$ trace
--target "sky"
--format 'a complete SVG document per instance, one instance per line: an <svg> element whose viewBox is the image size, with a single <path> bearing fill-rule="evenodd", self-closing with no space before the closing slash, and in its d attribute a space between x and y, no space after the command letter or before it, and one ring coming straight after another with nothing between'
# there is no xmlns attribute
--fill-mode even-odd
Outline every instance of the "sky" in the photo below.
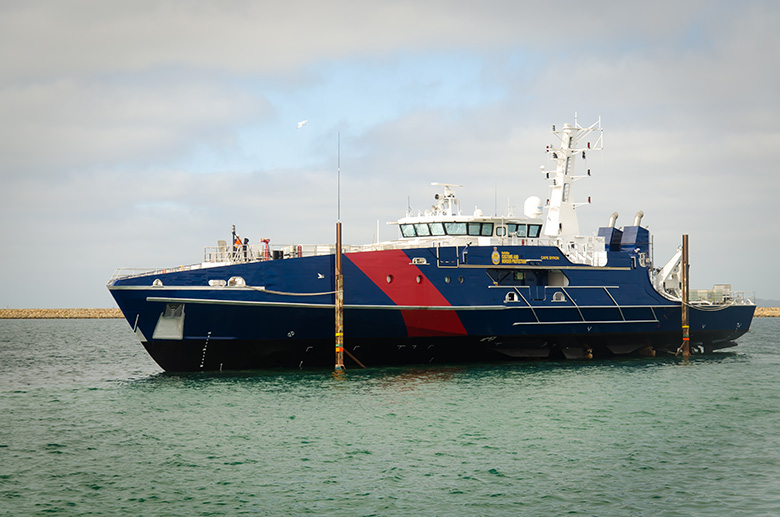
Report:
<svg viewBox="0 0 780 517"><path fill-rule="evenodd" d="M385 224L433 204L434 182L457 183L463 210L503 214L510 205L519 213L527 196L547 197L549 187L538 167L553 167L543 149L556 141L550 126L578 121L584 127L602 118L605 151L587 156L592 177L577 183L573 197L593 202L578 209L581 234L592 235L617 210L618 226L629 225L640 209L653 236L655 263L661 267L680 245L682 234L690 234L692 289L726 283L764 299L780 299L780 278L772 258L780 256L780 159L780 3L771 0L646 2L481 0L315 1L26 1L0 0L0 308L114 307L105 285L117 267L164 267L201 262L204 247L230 237L231 224L254 244L264 237L277 244L333 242L337 208L337 179L339 170L344 243L364 244L397 237L397 227Z"/></svg>

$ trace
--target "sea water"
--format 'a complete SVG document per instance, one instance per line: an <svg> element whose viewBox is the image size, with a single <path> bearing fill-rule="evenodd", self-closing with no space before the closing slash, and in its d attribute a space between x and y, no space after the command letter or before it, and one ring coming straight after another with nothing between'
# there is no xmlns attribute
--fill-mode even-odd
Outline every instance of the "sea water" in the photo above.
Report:
<svg viewBox="0 0 780 517"><path fill-rule="evenodd" d="M673 357L561 362L525 362L460 366L350 369L340 378L327 371L269 371L180 375L163 373L150 359L123 320L0 320L0 514L223 515L706 515L780 515L780 319L757 319L737 348L684 362Z"/></svg>

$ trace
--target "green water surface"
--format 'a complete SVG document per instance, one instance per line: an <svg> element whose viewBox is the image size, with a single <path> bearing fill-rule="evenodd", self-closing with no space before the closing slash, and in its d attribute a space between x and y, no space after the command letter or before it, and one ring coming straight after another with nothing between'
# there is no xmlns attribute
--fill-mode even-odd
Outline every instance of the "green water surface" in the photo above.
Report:
<svg viewBox="0 0 780 517"><path fill-rule="evenodd" d="M678 358L632 359L590 362L534 362L430 368L387 368L349 371L340 379L325 371L279 371L178 375L164 374L148 357L123 320L0 320L0 514L17 515L247 515L780 515L780 319L757 319L738 348L682 363Z"/></svg>

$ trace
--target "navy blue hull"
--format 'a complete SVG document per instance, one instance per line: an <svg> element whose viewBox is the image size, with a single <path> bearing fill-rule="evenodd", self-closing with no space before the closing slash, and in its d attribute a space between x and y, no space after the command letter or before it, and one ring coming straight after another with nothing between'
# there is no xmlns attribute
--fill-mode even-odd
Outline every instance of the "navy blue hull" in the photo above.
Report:
<svg viewBox="0 0 780 517"><path fill-rule="evenodd" d="M497 247L514 262L508 265L495 258L496 247L435 248L354 253L344 255L345 345L347 366L358 360L367 366L513 360L525 358L601 357L651 351L674 353L682 342L680 305L661 296L651 287L647 270L625 253L611 253L607 268L571 264L556 247ZM128 321L152 357L166 371L232 370L277 367L333 367L335 345L333 255L177 271L115 280L108 286ZM690 309L692 346L704 352L734 345L733 341L749 329L754 309L753 305L734 305L715 310ZM209 280L228 280L235 277L243 279L237 286L209 287ZM152 288L155 279L163 285Z"/></svg>
<svg viewBox="0 0 780 517"><path fill-rule="evenodd" d="M597 358L614 357L651 349L657 353L674 354L682 341L679 331L652 335L623 333L611 335L574 335L563 337L554 334L537 336L501 338L443 337L423 338L375 338L362 344L353 340L344 343L347 353L345 364L349 368L395 365L471 363L476 362L501 362L534 359L549 359L584 358L587 351ZM174 372L197 371L246 370L272 368L313 368L334 367L334 340L313 340L309 342L224 340L218 340L157 341L144 343L146 350L164 370ZM702 352L737 346L733 341L723 340L721 333L710 333L701 341L694 341Z"/></svg>

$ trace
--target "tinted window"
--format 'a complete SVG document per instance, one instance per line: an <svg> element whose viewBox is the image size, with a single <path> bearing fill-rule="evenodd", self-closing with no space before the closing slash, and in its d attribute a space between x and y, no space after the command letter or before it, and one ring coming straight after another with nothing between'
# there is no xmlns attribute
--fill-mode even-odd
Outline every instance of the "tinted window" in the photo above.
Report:
<svg viewBox="0 0 780 517"><path fill-rule="evenodd" d="M445 235L445 232L443 223L430 223L430 230L432 235L437 236Z"/></svg>
<svg viewBox="0 0 780 517"><path fill-rule="evenodd" d="M418 223L414 225L418 236L428 236L430 235L430 231L428 225L425 223Z"/></svg>
<svg viewBox="0 0 780 517"><path fill-rule="evenodd" d="M466 235L466 223L458 222L449 222L445 223L445 227L447 234L452 235Z"/></svg>
<svg viewBox="0 0 780 517"><path fill-rule="evenodd" d="M526 237L526 224L516 223L508 223L508 231L510 235L515 234L519 237Z"/></svg>
<svg viewBox="0 0 780 517"><path fill-rule="evenodd" d="M475 236L480 236L481 234L481 228L482 224L480 223L468 223L468 235Z"/></svg>
<svg viewBox="0 0 780 517"><path fill-rule="evenodd" d="M406 237L415 237L416 235L413 225L409 224L402 224L401 227L401 231L403 236Z"/></svg>
<svg viewBox="0 0 780 517"><path fill-rule="evenodd" d="M482 224L482 228L481 235L484 236L491 236L493 235L493 231L494 223L484 223Z"/></svg>
<svg viewBox="0 0 780 517"><path fill-rule="evenodd" d="M531 224L533 225L528 225L528 237L531 238L538 238L540 233L541 227L541 225L535 225Z"/></svg>

